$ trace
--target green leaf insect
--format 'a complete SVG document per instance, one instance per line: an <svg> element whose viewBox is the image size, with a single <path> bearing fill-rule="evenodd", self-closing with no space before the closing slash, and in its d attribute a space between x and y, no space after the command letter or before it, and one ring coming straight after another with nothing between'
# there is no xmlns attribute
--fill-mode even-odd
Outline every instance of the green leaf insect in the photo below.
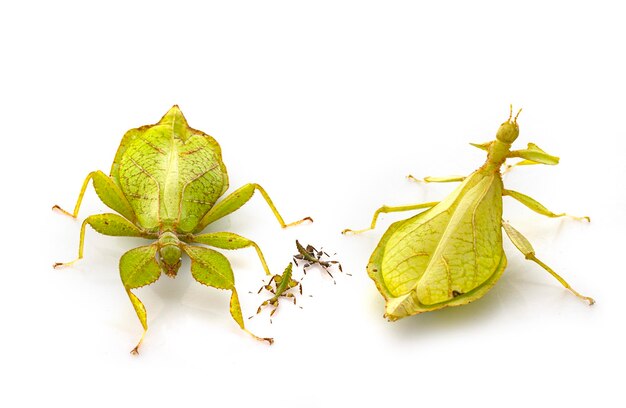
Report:
<svg viewBox="0 0 626 408"><path fill-rule="evenodd" d="M302 287L301 283L293 278L292 275L293 264L290 262L284 271L281 275L273 275L268 283L260 288L258 292L259 294L264 289L273 294L273 296L262 303L257 310L258 315L264 307L269 306L274 307L270 313L270 317L274 315L279 305L280 297L292 299L293 303L296 304L296 298L295 294L288 292L292 289L297 287L299 289L299 293L302 294Z"/></svg>
<svg viewBox="0 0 626 408"><path fill-rule="evenodd" d="M508 196L517 200L533 211L548 217L562 217L568 214L555 214L532 198L519 192L504 189L500 169L508 158L522 158L521 165L539 164L558 165L559 158L548 154L533 144L528 144L527 149L511 150L511 146L520 133L516 117L512 119L512 106L509 119L501 125L496 134L496 140L474 146L487 151L488 155L486 162L468 177L426 177L425 182L462 182L459 186L442 201L393 207L383 206L375 212L370 228L358 231L343 230L355 233L374 229L378 214L421 209L426 210L406 220L395 222L389 227L371 256L366 269L386 301L385 316L391 320L447 307L465 305L484 296L502 275L507 263L502 243L502 228L525 257L541 266L577 297L593 305L594 300L579 293L554 271L536 257L533 247L523 235L502 219L502 196ZM574 217L588 221L589 217Z"/></svg>
<svg viewBox="0 0 626 408"><path fill-rule="evenodd" d="M109 176L100 171L90 172L84 182L72 214L56 206L52 207L76 219L86 189L91 181L100 200L115 212L88 216L81 225L78 258L72 262L56 263L53 267L68 266L83 258L85 229L87 224L103 235L137 237L153 240L152 244L130 250L121 257L119 266L122 282L144 330L140 340L132 352L136 354L148 329L146 308L132 290L151 284L160 278L161 272L172 278L177 276L183 252L191 259L191 274L200 284L231 291L230 313L240 327L256 339L272 343L274 339L258 337L245 328L232 268L226 257L215 250L193 244L202 244L216 248L230 250L251 247L255 249L266 274L271 274L258 244L231 232L213 232L200 234L208 225L236 211L250 199L256 190L260 193L283 228L313 219L308 217L290 224L286 224L266 192L260 185L252 183L243 186L218 202L229 186L226 168L222 161L221 148L214 138L198 130L190 128L178 106L173 106L158 123L129 130L124 136L115 156Z"/></svg>

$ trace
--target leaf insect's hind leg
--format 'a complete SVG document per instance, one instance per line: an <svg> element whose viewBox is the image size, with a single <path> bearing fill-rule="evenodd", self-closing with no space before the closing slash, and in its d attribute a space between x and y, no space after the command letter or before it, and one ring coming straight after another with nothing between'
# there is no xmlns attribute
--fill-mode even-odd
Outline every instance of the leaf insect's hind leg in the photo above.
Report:
<svg viewBox="0 0 626 408"><path fill-rule="evenodd" d="M416 204L412 205L400 206L388 206L384 205L375 211L370 227L365 229L357 230L346 229L342 231L342 234L356 234L364 232L375 228L378 216L382 213L399 212L433 207L440 202L428 202L426 203Z"/></svg>
<svg viewBox="0 0 626 408"><path fill-rule="evenodd" d="M229 250L240 249L248 247L252 247L255 249L267 276L271 275L270 271L260 247L253 241L236 234L228 232L214 232L216 233L211 233L196 235L191 238L192 241L214 247Z"/></svg>
<svg viewBox="0 0 626 408"><path fill-rule="evenodd" d="M73 261L62 263L53 263L54 268L69 266L83 258L84 240L87 223L98 232L105 235L114 236L146 237L146 234L124 218L116 214L108 213L88 216L83 222L81 226L79 244L78 257Z"/></svg>
<svg viewBox="0 0 626 408"><path fill-rule="evenodd" d="M142 343L144 339L148 329L147 320L147 315L145 307L138 297L131 292L130 289L126 288L126 291L129 297L137 315L141 323L143 328L143 332L139 341L135 347L131 350L131 354L138 355L138 350Z"/></svg>
<svg viewBox="0 0 626 408"><path fill-rule="evenodd" d="M208 225L225 216L234 212L244 205L252 196L257 189L265 200L281 226L283 228L297 225L305 221L313 221L311 217L306 217L300 220L286 224L267 193L261 186L255 183L251 183L243 186L232 193L209 210L200 221L196 229L196 233L202 230Z"/></svg>
<svg viewBox="0 0 626 408"><path fill-rule="evenodd" d="M254 334L245 328L242 315L241 307L239 301L238 295L236 290L234 287L231 289L232 293L230 303L230 307L231 315L238 324L243 331L257 340L266 342L271 345L274 341L274 338L264 337L260 337Z"/></svg>
<svg viewBox="0 0 626 408"><path fill-rule="evenodd" d="M273 344L273 339L261 337L255 335L245 328L242 312L237 291L235 287L234 275L229 262L226 257L218 252L204 247L181 244L183 249L191 259L191 272L194 279L200 283L208 286L231 291L230 308L230 314L243 331L258 340Z"/></svg>
<svg viewBox="0 0 626 408"><path fill-rule="evenodd" d="M520 193L516 191L504 189L503 192L503 196L509 196L515 199L530 209L542 215L553 218L562 217L567 216L581 221L586 220L590 223L590 217L586 216L581 217L577 216L573 216L565 213L556 214L552 212L536 200L524 194Z"/></svg>
<svg viewBox="0 0 626 408"><path fill-rule="evenodd" d="M576 296L582 300L586 301L592 306L595 302L593 298L582 295L571 287L566 281L547 265L537 258L536 258L534 249L528 240L518 231L505 221L502 221L502 225L506 233L513 243L524 256L528 260L530 260L536 263L558 280L562 285Z"/></svg>
<svg viewBox="0 0 626 408"><path fill-rule="evenodd" d="M435 183L459 182L462 182L467 177L463 176L455 176L437 177L427 176L422 179L419 179L410 174L407 177L408 180L416 182Z"/></svg>
<svg viewBox="0 0 626 408"><path fill-rule="evenodd" d="M121 280L144 330L140 339L136 346L131 350L131 354L138 354L138 350L142 343L148 328L147 321L147 315L145 307L136 295L131 292L131 290L148 285L156 281L160 276L161 272L161 268L156 260L157 244L151 244L151 245L135 248L128 251L121 257L119 265Z"/></svg>

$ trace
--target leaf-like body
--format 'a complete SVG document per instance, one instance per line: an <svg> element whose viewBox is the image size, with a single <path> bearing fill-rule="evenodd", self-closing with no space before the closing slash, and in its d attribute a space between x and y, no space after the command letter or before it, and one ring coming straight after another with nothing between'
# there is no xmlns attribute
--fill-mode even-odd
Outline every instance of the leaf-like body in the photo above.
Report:
<svg viewBox="0 0 626 408"><path fill-rule="evenodd" d="M502 182L500 174L479 169L466 179L444 200L432 208L406 220L392 223L369 260L368 273L386 300L386 316L393 320L406 316L451 306L463 305L483 296L501 275L506 265L506 258L502 248L501 218L502 214Z"/></svg>
<svg viewBox="0 0 626 408"><path fill-rule="evenodd" d="M137 216L137 223L148 231L169 230L185 233L193 231L200 220L228 188L228 179L226 169L221 158L221 150L217 142L210 136L200 131L190 128L178 107L174 106L157 124L133 129L127 132L120 145L111 169L111 177L120 187Z"/></svg>

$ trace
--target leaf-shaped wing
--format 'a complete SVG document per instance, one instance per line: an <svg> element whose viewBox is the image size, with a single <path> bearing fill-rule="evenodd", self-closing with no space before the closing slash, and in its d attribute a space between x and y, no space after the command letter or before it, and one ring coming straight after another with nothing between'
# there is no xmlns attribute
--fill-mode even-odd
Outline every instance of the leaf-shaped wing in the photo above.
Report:
<svg viewBox="0 0 626 408"><path fill-rule="evenodd" d="M501 224L502 202L501 197L502 185L500 177L475 172L444 200L436 206L407 220L394 223L385 234L371 258L367 270L387 300L387 313L390 318L396 318L456 304L463 304L482 296L486 290L476 297L476 292L490 282L503 271L506 261L502 248Z"/></svg>
<svg viewBox="0 0 626 408"><path fill-rule="evenodd" d="M175 105L157 124L128 131L118 150L112 169L112 176L120 186L137 216L139 223L148 230L153 230L163 226L177 226L179 231L190 232L228 187L228 180L226 170L221 158L221 150L218 144L211 136L189 127L180 110Z"/></svg>

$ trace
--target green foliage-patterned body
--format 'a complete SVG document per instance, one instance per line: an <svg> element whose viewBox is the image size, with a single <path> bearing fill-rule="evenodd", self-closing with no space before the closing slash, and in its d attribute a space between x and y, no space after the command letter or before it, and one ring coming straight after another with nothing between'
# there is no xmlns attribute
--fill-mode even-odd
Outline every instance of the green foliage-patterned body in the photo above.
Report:
<svg viewBox="0 0 626 408"><path fill-rule="evenodd" d="M385 316L391 320L447 307L464 305L482 297L498 280L506 267L507 261L502 244L502 228L527 259L537 262L577 296L593 304L593 299L581 295L575 291L556 273L536 258L532 246L522 235L502 220L502 197L506 195L516 199L534 211L550 217L559 217L567 214L554 214L535 200L521 193L504 189L500 169L506 159L519 157L524 160L517 165L542 164L557 164L559 159L546 153L533 144L522 150L511 150L511 145L518 136L519 130L516 119L511 120L512 114L508 121L501 125L494 141L473 145L488 152L488 158L484 165L467 177L427 177L426 182L462 182L453 192L440 202L394 207L382 206L375 214L370 229L374 228L379 213L422 209L426 210L406 220L395 222L389 227L371 256L367 271L386 301ZM347 230L343 232L361 232Z"/></svg>
<svg viewBox="0 0 626 408"><path fill-rule="evenodd" d="M258 315L264 307L270 305L274 308L270 313L270 317L274 315L279 305L280 298L283 297L292 299L294 304L296 304L296 296L292 293L288 293L288 291L294 288L299 288L299 293L302 294L302 286L300 282L292 278L292 274L293 264L289 263L281 275L273 275L268 283L260 288L258 292L259 293L264 289L273 294L273 296L261 303L257 310Z"/></svg>
<svg viewBox="0 0 626 408"><path fill-rule="evenodd" d="M201 219L213 206L217 200L228 188L228 178L225 166L222 160L220 146L212 137L200 131L190 128L181 112L178 108L173 108L158 124L130 130L125 135L116 154L111 170L111 177L120 188L137 216L137 224L147 231L154 232L165 230L172 230L178 233L193 233L203 229L206 225L200 223Z"/></svg>
<svg viewBox="0 0 626 408"><path fill-rule="evenodd" d="M104 235L141 237L153 240L152 244L130 250L122 256L119 264L122 281L143 327L147 332L147 319L145 307L131 290L154 283L162 272L173 278L178 272L183 252L190 256L192 276L201 284L232 291L230 306L231 314L240 327L245 330L232 270L228 261L221 253L196 244L202 244L223 249L255 248L266 274L270 274L260 248L253 241L230 232L199 233L209 224L235 211L248 201L257 189L263 196L282 227L299 223L285 224L265 190L257 184L247 184L217 203L228 188L228 175L222 159L220 146L211 136L189 127L180 109L176 105L156 124L132 129L124 135L113 162L109 177L100 171L91 172L85 180L73 213L56 208L73 217L77 216L84 193L91 179L99 199L118 214L110 213L90 216L82 223L78 259L83 257L84 232L87 224ZM57 263L55 267L72 264L73 262ZM132 352L137 352L143 337ZM253 337L271 342L270 338Z"/></svg>

